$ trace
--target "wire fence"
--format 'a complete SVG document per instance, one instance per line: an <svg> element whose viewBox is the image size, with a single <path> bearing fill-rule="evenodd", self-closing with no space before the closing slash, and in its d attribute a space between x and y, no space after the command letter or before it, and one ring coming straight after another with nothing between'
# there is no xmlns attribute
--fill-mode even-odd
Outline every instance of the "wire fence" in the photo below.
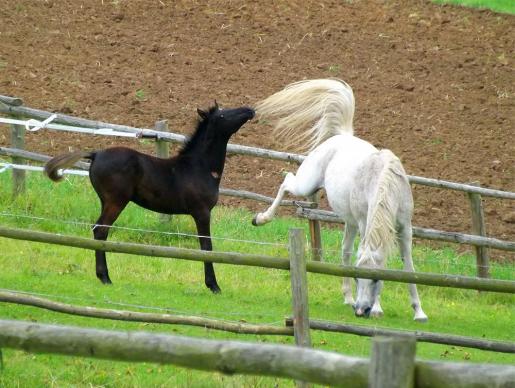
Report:
<svg viewBox="0 0 515 388"><path fill-rule="evenodd" d="M68 220L61 220L44 217L19 214L0 212L0 217L5 217L20 218L38 221L42 221L51 222L59 224L71 225L87 227L90 229L97 227L103 227L115 230L121 230L133 232L153 234L157 234L165 236L172 236L194 238L196 239L208 237L215 240L230 242L236 242L246 244L269 246L279 247L287 249L287 243L282 243L261 241L230 238L226 237L198 235L199 234L180 232L170 232L140 228L121 226L97 224L87 222Z"/></svg>

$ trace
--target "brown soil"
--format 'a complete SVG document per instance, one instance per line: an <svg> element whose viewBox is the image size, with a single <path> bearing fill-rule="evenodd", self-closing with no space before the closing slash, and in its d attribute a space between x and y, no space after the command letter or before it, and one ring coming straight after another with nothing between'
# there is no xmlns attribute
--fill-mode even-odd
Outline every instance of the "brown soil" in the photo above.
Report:
<svg viewBox="0 0 515 388"><path fill-rule="evenodd" d="M340 77L354 88L357 105L355 126L357 135L381 147L392 149L402 160L409 174L465 182L477 181L488 187L514 191L515 47L515 16L433 4L425 1L391 1L387 2L323 0L312 2L291 0L247 2L223 1L127 1L123 0L57 1L2 0L0 10L0 94L22 97L27 106L99 120L141 127L152 127L157 119L167 118L172 131L189 134L194 124L196 107L208 107L215 98L225 107L252 104L291 82L307 78ZM463 193L413 186L416 205L414 225L447 230L470 231L469 203ZM228 158L222 186L274 195L284 170L295 170L295 166L253 158L233 156ZM52 154L79 148L99 148L121 143L152 152L153 144L103 137L96 137L41 131L27 136L27 149ZM503 239L515 239L513 202L484 199L488 234ZM279 149L282 145L274 142L267 127L252 122L233 139L234 143ZM242 204L253 209L262 208L259 204L224 198L223 203ZM4 125L0 130L0 145L9 145L8 129Z"/></svg>

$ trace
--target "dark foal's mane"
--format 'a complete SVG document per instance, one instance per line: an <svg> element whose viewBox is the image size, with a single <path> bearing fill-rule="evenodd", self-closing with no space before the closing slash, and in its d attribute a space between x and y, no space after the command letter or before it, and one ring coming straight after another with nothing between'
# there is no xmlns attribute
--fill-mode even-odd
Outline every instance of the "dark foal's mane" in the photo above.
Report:
<svg viewBox="0 0 515 388"><path fill-rule="evenodd" d="M118 147L92 152L79 151L54 157L45 165L45 171L49 178L56 181L62 178L60 171L81 159L87 159L91 161L89 174L91 183L101 201L101 213L93 230L94 238L98 240L107 240L109 227L113 224L129 202L133 202L144 208L164 214L188 214L192 216L196 224L201 250L213 250L210 235L210 214L218 199L220 179L224 168L227 144L230 138L246 122L254 117L254 111L250 108L244 107L233 109L220 110L215 100L215 105L207 111L197 110L200 117L194 132L176 156L166 159L161 159L124 147ZM97 277L105 284L111 283L108 273L105 251L95 250ZM204 262L205 284L214 292L220 292L212 263Z"/></svg>
<svg viewBox="0 0 515 388"><path fill-rule="evenodd" d="M193 133L186 141L182 148L178 151L178 156L183 156L189 154L196 149L201 143L205 142L207 133L207 128L209 120L208 118L199 118L195 129ZM215 106L210 107L207 113L210 116L218 110L218 105L213 105Z"/></svg>

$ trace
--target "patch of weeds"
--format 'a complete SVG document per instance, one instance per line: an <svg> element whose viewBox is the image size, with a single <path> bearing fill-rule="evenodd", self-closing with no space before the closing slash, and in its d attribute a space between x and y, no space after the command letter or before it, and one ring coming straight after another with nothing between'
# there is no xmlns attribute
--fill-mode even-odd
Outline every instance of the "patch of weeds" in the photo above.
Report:
<svg viewBox="0 0 515 388"><path fill-rule="evenodd" d="M435 138L433 139L429 139L428 142L429 144L434 145L438 145L443 144L443 140L440 138Z"/></svg>
<svg viewBox="0 0 515 388"><path fill-rule="evenodd" d="M146 98L146 94L144 90L142 89L137 89L135 93L135 95L136 99L140 101L144 101Z"/></svg>
<svg viewBox="0 0 515 388"><path fill-rule="evenodd" d="M140 139L139 142L140 144L147 145L151 145L155 144L155 141L154 140L144 139Z"/></svg>
<svg viewBox="0 0 515 388"><path fill-rule="evenodd" d="M328 69L331 73L339 73L340 69L340 65L330 65Z"/></svg>

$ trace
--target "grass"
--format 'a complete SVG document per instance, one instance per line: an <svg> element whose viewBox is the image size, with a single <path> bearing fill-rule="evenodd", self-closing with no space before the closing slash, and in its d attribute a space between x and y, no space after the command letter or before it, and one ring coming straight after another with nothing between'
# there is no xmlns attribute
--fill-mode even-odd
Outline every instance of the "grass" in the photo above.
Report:
<svg viewBox="0 0 515 388"><path fill-rule="evenodd" d="M474 8L489 9L498 12L502 13L515 14L515 2L512 0L433 0L433 2L440 4L450 4L468 7Z"/></svg>
<svg viewBox="0 0 515 388"><path fill-rule="evenodd" d="M202 263L116 254L107 254L113 286L102 286L95 277L93 252L83 250L0 238L0 283L2 288L40 294L48 298L73 304L143 311L164 311L255 323L282 324L284 317L291 315L290 279L286 271L224 265L215 265L222 295L213 295L204 287ZM424 308L429 317L427 325L413 322L406 285L387 283L382 294L382 305L386 315L381 320L360 320L354 316L351 308L342 304L340 281L336 278L308 273L310 318L373 326L438 332L501 340L515 340L513 330L515 296L422 286L419 290ZM0 374L0 386L5 387L124 387L173 386L216 387L293 386L292 381L255 376L229 376L149 363L129 363L30 353L3 349L4 369ZM0 224L10 226L91 237L89 225L98 215L98 200L87 179L74 176L57 185L35 173L27 175L27 194L12 201L10 176L0 173ZM243 209L219 207L214 211L213 230L215 250L266 254L285 257L288 229L294 226L307 229L307 222L298 219L282 218L260 228L251 227L252 214ZM0 304L0 318L122 330L141 330L216 339L231 339L292 344L293 338L240 335L192 327L120 322L69 316L25 306ZM196 233L191 217L175 215L170 223L162 223L156 214L130 205L117 222L117 226L155 231L115 229L110 240L157 244L197 248L196 238L163 233L167 232ZM475 259L470 255L457 253L451 248L433 250L426 247L414 247L415 267L421 271L474 275ZM514 364L515 356L458 347L419 343L416 351L419 358L441 360ZM369 354L370 340L364 337L311 331L314 348L335 351L349 355L365 356ZM323 229L323 242L327 261L339 262L341 232L337 229ZM514 266L497 264L492 267L492 277L514 279ZM393 258L389 263L388 268L400 268L400 260Z"/></svg>

